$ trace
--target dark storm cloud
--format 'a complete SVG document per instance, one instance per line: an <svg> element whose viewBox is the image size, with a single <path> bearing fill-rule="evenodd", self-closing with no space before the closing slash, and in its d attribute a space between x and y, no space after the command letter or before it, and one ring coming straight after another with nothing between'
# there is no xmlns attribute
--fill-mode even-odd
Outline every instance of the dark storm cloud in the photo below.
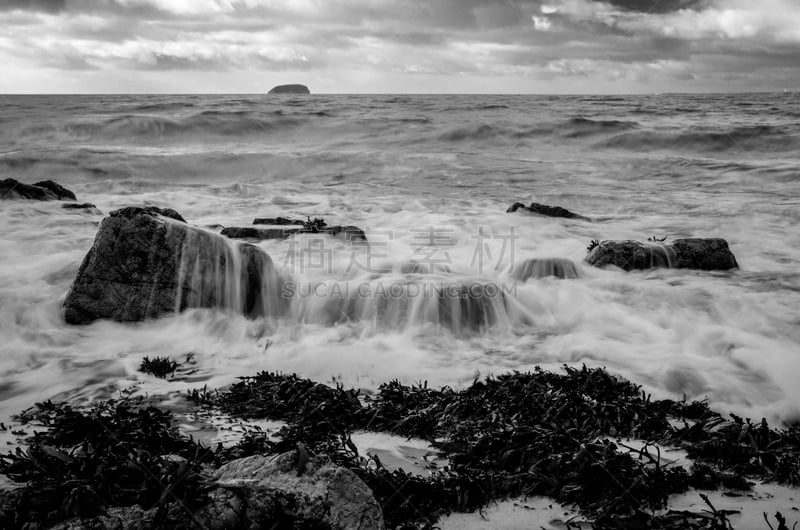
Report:
<svg viewBox="0 0 800 530"><path fill-rule="evenodd" d="M53 13L61 11L66 8L66 0L3 0L0 4L0 10L14 10L18 9L36 11L41 11Z"/></svg>
<svg viewBox="0 0 800 530"><path fill-rule="evenodd" d="M707 0L594 0L600 2L607 2L613 5L624 8L628 10L646 13L666 13L683 9L701 7L709 2Z"/></svg>

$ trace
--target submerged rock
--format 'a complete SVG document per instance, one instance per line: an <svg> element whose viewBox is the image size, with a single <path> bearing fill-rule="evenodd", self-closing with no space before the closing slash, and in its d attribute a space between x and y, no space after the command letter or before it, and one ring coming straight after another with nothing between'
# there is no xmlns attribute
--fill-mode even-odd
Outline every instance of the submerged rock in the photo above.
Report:
<svg viewBox="0 0 800 530"><path fill-rule="evenodd" d="M725 239L717 238L692 238L690 239L678 239L668 244L648 244L630 240L618 241L602 241L591 250L585 260L591 265L599 267L613 265L628 271L636 269L646 269L658 267L699 269L700 270L727 270L738 268L738 264Z"/></svg>
<svg viewBox="0 0 800 530"><path fill-rule="evenodd" d="M61 208L68 209L96 209L96 205L89 203L64 203Z"/></svg>
<svg viewBox="0 0 800 530"><path fill-rule="evenodd" d="M227 308L249 316L278 315L285 313L288 303L282 296L283 280L274 269L270 257L258 247L245 244L233 244L220 235L186 224L175 210L150 207L130 207L112 212L101 224L92 247L86 256L64 302L65 318L69 324L86 324L98 319L109 319L123 322L138 321L191 308Z"/></svg>
<svg viewBox="0 0 800 530"><path fill-rule="evenodd" d="M32 185L22 183L14 179L11 178L0 181L0 199L22 199L48 201L49 200L76 200L76 196L73 192L50 180L38 182Z"/></svg>
<svg viewBox="0 0 800 530"><path fill-rule="evenodd" d="M571 260L560 258L535 258L526 260L512 269L510 275L513 279L523 282L530 278L534 278L555 277L563 279L571 279L578 278L578 272L576 266Z"/></svg>
<svg viewBox="0 0 800 530"><path fill-rule="evenodd" d="M307 86L300 84L287 84L285 85L279 85L272 88L268 93L271 94L310 94L310 90Z"/></svg>
<svg viewBox="0 0 800 530"><path fill-rule="evenodd" d="M507 213L512 213L518 211L552 217L575 219L590 221L592 220L580 215L558 206L550 206L537 203L532 203L528 206L518 202L516 202L507 209Z"/></svg>
<svg viewBox="0 0 800 530"><path fill-rule="evenodd" d="M298 294L296 310L302 321L328 325L360 321L372 322L380 328L397 330L432 325L451 331L455 335L466 335L483 332L495 326L512 326L517 323L528 324L526 317L517 307L513 298L501 284L483 281L408 280L393 282L378 281L370 282L320 282L302 285L293 285L292 290Z"/></svg>
<svg viewBox="0 0 800 530"><path fill-rule="evenodd" d="M382 511L371 490L352 471L333 464L327 456L314 456L302 460L296 450L276 456L255 455L230 462L217 469L213 476L218 486L235 490L243 497L246 508L244 528L259 528L259 522L275 520L275 515L290 512L296 523L303 527L343 529L383 529L384 523Z"/></svg>
<svg viewBox="0 0 800 530"><path fill-rule="evenodd" d="M97 215L102 215L102 213L94 204L88 203L63 203L62 208L72 211L76 211L80 213L85 213Z"/></svg>

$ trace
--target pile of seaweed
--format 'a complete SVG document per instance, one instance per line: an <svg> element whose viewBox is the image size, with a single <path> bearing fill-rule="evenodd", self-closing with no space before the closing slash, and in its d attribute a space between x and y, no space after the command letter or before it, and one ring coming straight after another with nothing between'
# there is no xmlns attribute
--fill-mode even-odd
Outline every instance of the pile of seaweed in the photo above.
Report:
<svg viewBox="0 0 800 530"><path fill-rule="evenodd" d="M85 518L113 506L139 506L168 512L179 503L191 508L207 502L207 472L230 460L255 454L273 454L295 449L326 455L362 478L382 505L387 528L433 528L440 516L455 511L475 511L494 501L527 495L544 495L566 505L576 505L596 528L727 529L729 512L715 509L706 498L709 510L694 512L665 511L669 496L689 489L750 489L754 479L800 486L800 428L795 425L779 430L735 416L723 417L701 402L654 401L637 386L599 369L565 367L565 373L537 371L477 380L463 390L429 388L424 383L408 386L396 381L383 384L375 394L365 396L339 385L331 387L292 375L264 372L243 379L224 391L193 390L188 396L193 403L247 419L265 418L287 422L277 436L250 432L234 447L212 451L177 433L171 414L132 399L104 402L81 412L63 404L42 403L19 418L41 422L50 428L27 441L28 448L0 457L0 472L26 485L13 492L0 495L0 528L41 527L78 515ZM449 459L449 465L424 476L385 468L377 456L361 457L350 435L358 429L426 439ZM691 469L663 464L654 445L632 454L614 442L624 436L686 449L695 462Z"/></svg>
<svg viewBox="0 0 800 530"><path fill-rule="evenodd" d="M726 512L712 509L698 513L672 512L655 516L654 511L666 508L668 496L693 488L710 490L722 487L747 490L753 485L742 477L800 486L800 426L772 430L765 421L755 424L731 414L728 420L701 402L654 401L635 384L617 378L602 369L565 367L563 375L541 370L478 380L464 390L433 389L424 384L405 386L396 380L382 385L376 395L360 397L356 391L319 384L296 376L265 372L242 379L224 392L193 391L189 398L237 417L278 419L288 422L272 450L283 451L302 443L312 451L328 453L336 462L354 470L368 484L383 507L388 528L415 528L433 525L441 515L454 511L474 511L493 501L525 495L543 495L569 505L577 505L600 528L729 528ZM367 463L358 457L349 435L356 430L380 431L427 440L450 460L449 467L425 477L384 468L376 457ZM625 437L686 449L695 463L691 469L662 465L655 449L634 455L607 439Z"/></svg>
<svg viewBox="0 0 800 530"><path fill-rule="evenodd" d="M122 399L101 402L87 410L79 411L66 404L47 402L38 404L18 417L22 422L34 422L48 428L37 433L26 442L27 450L17 448L15 452L0 456L0 472L26 485L10 492L0 493L0 528L44 528L74 517L89 518L102 513L109 508L139 506L144 509L156 508L163 520L167 520L167 512L177 506L189 509L201 506L207 501L204 474L205 465L215 461L214 452L181 435L174 425L172 414L145 404L142 400Z"/></svg>

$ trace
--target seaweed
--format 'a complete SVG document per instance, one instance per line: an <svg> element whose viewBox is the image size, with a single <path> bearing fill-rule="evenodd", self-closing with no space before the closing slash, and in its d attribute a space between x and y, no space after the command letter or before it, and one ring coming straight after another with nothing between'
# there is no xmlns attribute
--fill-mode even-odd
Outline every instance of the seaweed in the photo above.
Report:
<svg viewBox="0 0 800 530"><path fill-rule="evenodd" d="M316 233L327 226L327 223L321 218L314 218L313 220L309 217L307 217L307 221L303 223L304 229L314 233Z"/></svg>
<svg viewBox="0 0 800 530"><path fill-rule="evenodd" d="M168 357L154 357L151 359L146 356L142 361L139 368L139 371L150 374L159 378L166 379L168 375L173 374L180 365L178 362L172 360ZM191 357L187 357L187 361L191 359Z"/></svg>
<svg viewBox="0 0 800 530"><path fill-rule="evenodd" d="M211 451L180 435L172 423L172 415L168 412L131 401L110 400L98 404L85 411L74 410L70 405L49 402L41 403L20 415L20 421L36 421L49 428L37 433L27 442L28 448L0 456L0 472L17 482L27 483L5 500L0 521L0 528L35 528L73 517L87 518L103 513L108 507L128 507L138 505L144 509L157 508L165 519L171 502L188 509L205 503L206 486L201 464L214 460Z"/></svg>
<svg viewBox="0 0 800 530"><path fill-rule="evenodd" d="M601 370L582 367L555 373L538 369L475 380L463 390L429 388L426 382L405 385L396 380L381 385L374 395L362 396L358 391L322 384L290 374L263 372L241 379L224 391L194 390L187 397L199 406L217 409L236 417L278 419L287 423L274 437L258 431L247 433L235 446L211 451L176 433L169 413L128 400L104 402L82 412L63 404L43 403L20 415L22 420L37 420L50 428L28 440L28 449L0 457L0 471L27 485L12 496L0 497L0 525L16 529L25 519L42 526L76 515L87 517L109 507L138 505L173 514L178 500L188 508L206 503L205 470L249 455L296 452L298 474L313 455L325 454L335 463L351 470L367 484L382 507L387 528L433 528L440 517L453 511L475 511L502 499L541 494L566 505L576 505L597 529L644 528L730 530L729 512L717 509L703 496L709 509L695 512L666 511L669 496L690 489L749 489L751 477L798 486L800 473L800 429L796 424L780 430L733 415L724 418L702 402L653 400L638 386ZM449 460L449 465L424 476L385 468L377 456L362 457L350 436L355 430L370 430L426 439ZM659 443L685 448L696 463L691 469L661 463ZM616 440L632 436L648 443L635 451ZM781 530L787 527L782 515L775 514Z"/></svg>
<svg viewBox="0 0 800 530"><path fill-rule="evenodd" d="M251 418L266 417L289 422L278 434L277 450L289 450L303 442L311 451L327 453L335 462L353 469L375 491L390 527L430 526L444 513L478 509L490 502L522 495L545 495L563 503L579 505L602 528L621 528L619 521L646 521L669 528L722 528L720 519L697 513L690 526L686 514L655 517L650 512L666 507L669 494L684 492L690 487L748 489L751 485L738 474L795 484L800 451L796 429L782 432L734 419L735 428L718 428L725 420L702 402L654 401L635 384L617 378L602 369L583 368L564 367L564 375L541 370L476 380L464 390L432 389L422 382L407 387L396 380L381 385L376 394L359 400L358 391L333 388L291 375L263 372L211 397L214 405L231 414ZM352 445L349 433L359 428L427 439L450 460L450 467L425 478L385 470L377 458L365 462ZM698 462L692 470L660 465L659 458L634 459L606 437L632 437L686 448ZM684 428L672 427L671 419L684 419Z"/></svg>

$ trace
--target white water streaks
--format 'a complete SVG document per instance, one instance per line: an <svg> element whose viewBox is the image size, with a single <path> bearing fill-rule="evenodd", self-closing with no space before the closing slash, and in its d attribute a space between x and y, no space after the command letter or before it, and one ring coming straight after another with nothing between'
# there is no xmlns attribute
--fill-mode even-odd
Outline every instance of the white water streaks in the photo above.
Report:
<svg viewBox="0 0 800 530"><path fill-rule="evenodd" d="M298 292L284 317L247 319L233 311L197 309L133 325L102 321L86 326L66 326L60 307L104 216L62 209L58 203L3 201L0 208L0 420L46 398L89 399L115 395L120 388L136 386L151 394L225 385L259 370L288 371L323 382L335 380L369 389L395 377L407 383L425 380L432 386L469 384L476 375L585 363L627 377L658 398L707 398L715 409L757 419L794 420L800 411L800 277L796 154L729 150L699 154L685 149L630 151L593 147L599 135L628 134L637 128L570 123L586 133L567 137L524 135L512 140L424 142L476 120L514 129L568 120L575 113L597 120L638 121L640 128L657 127L663 110L690 128L691 121L666 103L630 101L628 107L654 108L646 117L616 116L596 101L503 99L504 108L471 111L459 102L433 98L394 103L366 97L347 101L310 99L305 117L299 135L264 132L232 137L172 134L168 143L149 131L134 142L90 136L20 140L6 136L0 159L3 175L29 183L51 177L106 213L132 204L171 207L196 226L250 226L255 217L323 217L329 224L354 225L365 229L370 248L312 235L258 243L271 257L277 274L292 281ZM626 272L593 268L582 262L592 239L647 241L647 238L725 237L741 268L726 273L663 269ZM143 356L168 355L179 361L194 352L193 375L163 382L136 371ZM514 201L559 205L595 221L591 222L505 213ZM447 286L497 286L504 296L468 297L438 295ZM38 120L71 120L70 113L56 105L31 116ZM702 103L708 127L728 127L712 103ZM253 105L253 101L216 101L214 105ZM304 297L301 290L323 285L319 294ZM187 247L185 275L196 266ZM23 113L5 117L18 129ZM309 117L312 110L331 115Z"/></svg>

